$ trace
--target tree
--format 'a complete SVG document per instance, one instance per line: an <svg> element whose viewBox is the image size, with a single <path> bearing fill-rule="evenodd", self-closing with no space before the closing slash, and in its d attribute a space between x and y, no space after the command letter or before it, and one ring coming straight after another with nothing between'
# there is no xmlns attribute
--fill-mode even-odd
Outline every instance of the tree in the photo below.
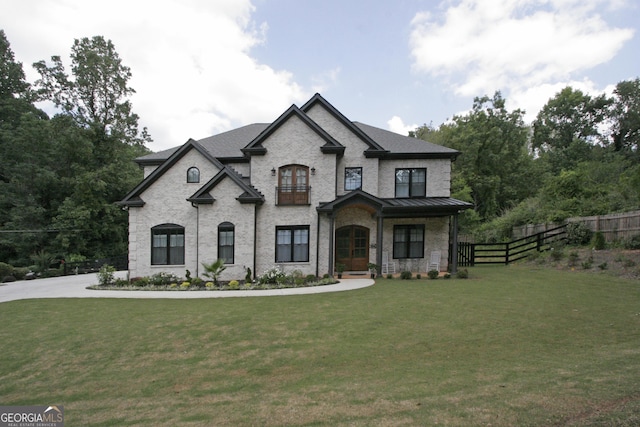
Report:
<svg viewBox="0 0 640 427"><path fill-rule="evenodd" d="M614 94L610 117L612 121L611 131L614 150L620 152L633 152L637 155L640 149L640 79L636 78L635 80L619 82L615 87Z"/></svg>
<svg viewBox="0 0 640 427"><path fill-rule="evenodd" d="M594 143L601 142L603 138L598 129L599 125L604 122L611 100L602 95L594 98L570 87L566 87L547 103L538 114L533 124L533 134L532 147L547 163L552 174L556 174L563 169L571 169L580 162L590 160Z"/></svg>
<svg viewBox="0 0 640 427"><path fill-rule="evenodd" d="M112 42L98 35L92 38L75 39L71 53L72 72L74 79L70 79L66 73L60 56L51 56L52 65L48 67L44 60L32 64L42 77L36 81L39 98L53 101L55 105L74 118L80 126L94 130L96 141L105 142L110 137L125 144L143 144L150 139L144 128L141 134L138 130L138 116L132 112L132 107L128 97L136 92L127 85L132 73L128 67L124 66Z"/></svg>
<svg viewBox="0 0 640 427"><path fill-rule="evenodd" d="M458 150L463 153L454 163L452 180L455 184L455 190L471 195L476 211L481 219L490 219L527 197L538 184L531 180L532 160L527 151L528 135L529 131L523 120L523 111L517 110L509 112L505 107L505 100L498 91L492 98L487 97L475 98L472 110L467 115L454 117L452 123L440 126L441 139L444 145Z"/></svg>

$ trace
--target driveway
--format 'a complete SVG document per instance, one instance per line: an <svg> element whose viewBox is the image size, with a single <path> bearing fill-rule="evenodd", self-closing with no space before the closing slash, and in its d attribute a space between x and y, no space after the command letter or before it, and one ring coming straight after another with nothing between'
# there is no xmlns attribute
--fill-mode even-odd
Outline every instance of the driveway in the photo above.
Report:
<svg viewBox="0 0 640 427"><path fill-rule="evenodd" d="M99 283L96 274L77 275L15 282L0 284L0 303L10 301L25 299L52 298L156 298L179 299L202 298L243 297L292 295L313 294L354 290L374 285L374 280L368 279L342 279L339 284L302 288L278 289L271 290L231 291L124 291L90 290L85 287ZM126 278L126 271L116 272L116 277Z"/></svg>

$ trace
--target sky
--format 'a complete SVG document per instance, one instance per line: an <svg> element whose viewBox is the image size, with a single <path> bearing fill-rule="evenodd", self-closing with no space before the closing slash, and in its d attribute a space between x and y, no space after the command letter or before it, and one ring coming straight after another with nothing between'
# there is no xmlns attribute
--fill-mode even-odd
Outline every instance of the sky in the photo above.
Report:
<svg viewBox="0 0 640 427"><path fill-rule="evenodd" d="M32 83L39 77L30 64L59 54L70 69L69 55L75 39L100 35L113 42L123 64L131 69L130 85L136 92L131 99L141 127L147 127L154 141L147 146L155 152L180 145L192 138L196 140L251 123L273 121L292 104L300 106L317 92L350 119L403 134L425 123L435 127L471 109L474 98L501 92L509 110L522 109L529 123L546 102L567 85L593 95L611 92L618 82L640 77L640 3L636 0L321 0L112 0L104 3L91 0L0 0L0 29L4 30L17 60L22 63L28 81ZM42 106L50 114L56 113L48 106Z"/></svg>

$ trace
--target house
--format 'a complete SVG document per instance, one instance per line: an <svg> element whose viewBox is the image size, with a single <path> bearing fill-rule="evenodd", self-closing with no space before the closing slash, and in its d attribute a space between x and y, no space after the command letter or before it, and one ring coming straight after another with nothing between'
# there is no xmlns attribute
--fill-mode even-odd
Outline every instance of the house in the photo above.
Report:
<svg viewBox="0 0 640 427"><path fill-rule="evenodd" d="M144 178L119 204L129 211L129 268L131 277L147 276L162 271L184 277L188 269L194 277L203 272L202 264L224 259L227 266L221 280L243 279L249 267L255 277L275 265L288 272L298 270L305 274L334 274L336 265L342 264L347 271L366 271L369 263L394 267L396 271L426 272L433 253L441 270L455 268L455 261L449 266L449 242L454 243L458 212L473 206L450 197L451 162L459 155L458 151L349 120L318 93L300 108L294 104L272 123L253 124L196 141L191 139L181 146L136 159L144 169Z"/></svg>

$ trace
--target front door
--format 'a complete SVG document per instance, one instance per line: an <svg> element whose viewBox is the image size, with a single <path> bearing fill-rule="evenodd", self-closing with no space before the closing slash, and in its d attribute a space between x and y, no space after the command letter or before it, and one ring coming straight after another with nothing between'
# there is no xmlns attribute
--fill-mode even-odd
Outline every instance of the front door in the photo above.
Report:
<svg viewBox="0 0 640 427"><path fill-rule="evenodd" d="M335 250L336 256L336 264L340 263L346 265L345 270L350 271L366 271L369 260L369 228L353 225L339 228L336 232L336 246Z"/></svg>

